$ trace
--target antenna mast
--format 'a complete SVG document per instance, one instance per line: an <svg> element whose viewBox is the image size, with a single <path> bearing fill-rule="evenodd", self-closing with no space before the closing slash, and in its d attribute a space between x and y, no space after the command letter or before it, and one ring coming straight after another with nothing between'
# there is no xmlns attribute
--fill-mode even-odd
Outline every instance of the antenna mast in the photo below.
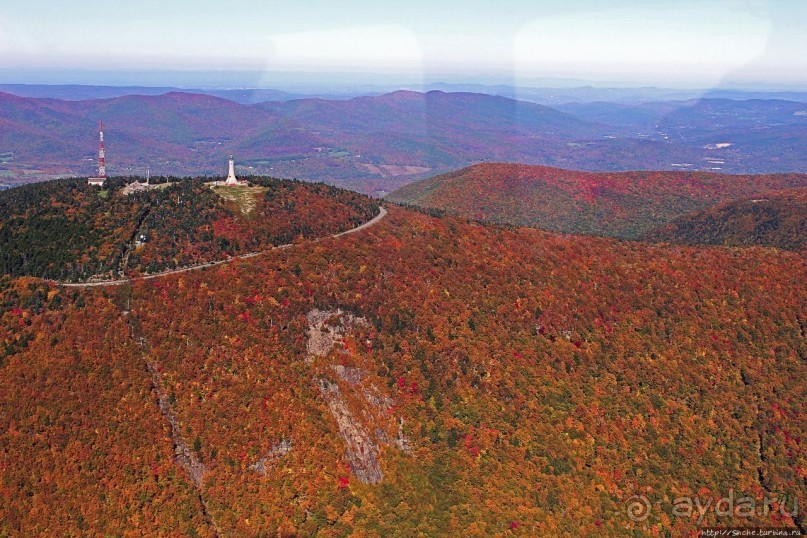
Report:
<svg viewBox="0 0 807 538"><path fill-rule="evenodd" d="M99 178L102 179L106 178L105 157L104 139L103 130L103 122L99 120L99 139L98 162L98 166Z"/></svg>

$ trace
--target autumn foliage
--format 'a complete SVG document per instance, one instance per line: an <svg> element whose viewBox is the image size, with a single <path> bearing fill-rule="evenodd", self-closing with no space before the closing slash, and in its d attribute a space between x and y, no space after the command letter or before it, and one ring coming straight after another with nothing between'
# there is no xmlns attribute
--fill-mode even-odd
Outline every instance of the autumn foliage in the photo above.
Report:
<svg viewBox="0 0 807 538"><path fill-rule="evenodd" d="M203 271L132 283L131 287L71 291L34 279L5 279L2 284L0 394L0 534L211 534L214 526L231 536L459 536L693 536L699 523L671 515L668 502L682 495L724 496L732 489L760 499L769 491L807 497L805 449L804 283L807 273L802 255L784 251L654 245L475 224L455 217L438 218L390 206L388 216L375 226L353 235L307 243ZM345 458L345 444L315 380L335 364L365 372L346 405L358 416L360 396L372 383L391 399L388 415L400 418L410 450L380 447L384 481L373 486L357 480ZM172 459L172 442L142 361L153 361L187 439L207 470L197 491ZM368 321L347 331L339 348L315 361L307 361L307 314L314 309L342 309ZM658 502L646 522L633 522L625 516L626 500L637 493ZM793 526L794 520L757 517L752 524ZM276 457L280 441L289 439L292 449ZM150 346L141 348L131 334L142 334ZM123 322L124 309L130 309L135 325ZM372 416L383 430L389 418Z"/></svg>
<svg viewBox="0 0 807 538"><path fill-rule="evenodd" d="M70 179L25 186L0 193L0 274L34 276L64 281L104 280L159 272L219 260L305 239L312 239L348 230L371 219L378 213L377 203L367 197L325 185L266 178L245 178L255 186L243 189L241 204L223 197L210 187L209 178L151 178L156 188L124 194L124 188L133 178L109 179L106 191L88 186L85 180Z"/></svg>
<svg viewBox="0 0 807 538"><path fill-rule="evenodd" d="M769 190L807 186L807 174L750 175L730 175L702 172L641 171L596 173L518 164L485 163L407 185L387 197L392 201L422 207L443 210L472 219L521 226L527 226L569 233L600 235L631 239L637 239L676 218L716 204L746 197Z"/></svg>
<svg viewBox="0 0 807 538"><path fill-rule="evenodd" d="M718 244L740 246L756 245L795 250L804 249L807 239L807 188L761 193L749 198L725 203L691 214L686 215L648 234L644 239L689 244Z"/></svg>

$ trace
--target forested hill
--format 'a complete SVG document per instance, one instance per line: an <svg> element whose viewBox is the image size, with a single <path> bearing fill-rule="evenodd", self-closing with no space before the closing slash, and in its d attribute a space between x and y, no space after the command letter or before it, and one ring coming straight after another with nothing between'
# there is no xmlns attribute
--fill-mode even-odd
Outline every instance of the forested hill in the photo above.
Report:
<svg viewBox="0 0 807 538"><path fill-rule="evenodd" d="M126 194L125 187L136 178L111 178L103 190L88 186L85 179L68 179L29 185L0 192L0 274L33 276L59 280L82 281L133 276L223 259L232 256L261 250L300 239L311 239L351 229L369 220L378 213L378 203L368 197L322 184L249 177L251 187L211 187L206 178L152 178L153 188Z"/></svg>
<svg viewBox="0 0 807 538"><path fill-rule="evenodd" d="M804 249L807 241L807 188L799 188L758 194L752 197L717 205L708 209L681 217L646 236L647 240L692 244L717 244L743 246L757 245L796 250Z"/></svg>
<svg viewBox="0 0 807 538"><path fill-rule="evenodd" d="M387 196L390 201L452 212L467 218L570 233L601 235L635 239L683 215L720 203L771 190L795 187L807 187L807 174L745 175L730 175L702 172L632 172L594 173L518 164L485 163L407 185Z"/></svg>
<svg viewBox="0 0 807 538"><path fill-rule="evenodd" d="M727 523L712 510L686 518L672 503L683 496L706 507L727 496L753 499L758 509L742 526L805 526L802 514L792 518L794 498L806 499L805 464L807 365L803 359L807 271L800 254L780 250L660 245L478 225L455 217L437 218L391 206L387 218L359 233L300 245L214 268L104 289L70 290L33 278L0 280L0 536L122 535L253 536L694 536L702 526ZM764 498L778 500L766 515L761 508Z"/></svg>

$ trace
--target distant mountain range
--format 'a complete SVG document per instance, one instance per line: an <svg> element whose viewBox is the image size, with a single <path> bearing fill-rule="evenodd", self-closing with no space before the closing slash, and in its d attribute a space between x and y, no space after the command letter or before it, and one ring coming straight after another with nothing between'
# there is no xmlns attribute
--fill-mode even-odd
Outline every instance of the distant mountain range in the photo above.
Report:
<svg viewBox="0 0 807 538"><path fill-rule="evenodd" d="M306 98L346 99L359 96L355 93L324 92L320 93L300 93L271 89L192 89L176 87L128 86L54 85L0 84L0 92L7 93L21 97L44 98L77 101L82 100L105 99L135 95L153 96L171 93L189 93L219 97L243 104L252 104L269 101L282 101Z"/></svg>
<svg viewBox="0 0 807 538"><path fill-rule="evenodd" d="M219 88L156 86L101 86L74 84L0 84L0 92L26 97L74 100L104 99L132 95L159 95L172 92L193 93L221 97L244 104L254 104L267 101L284 101L303 98L348 99L356 97L381 95L403 89L420 92L437 90L449 93L481 93L552 106L574 103L609 102L623 104L636 104L665 101L680 101L698 99L729 99L733 100L772 99L807 102L807 91L780 91L721 89L675 89L652 87L605 87L592 85L589 81L565 80L545 80L546 86L518 86L508 85L434 82L407 86L362 85L326 88L314 85L298 86L285 90L266 88Z"/></svg>
<svg viewBox="0 0 807 538"><path fill-rule="evenodd" d="M72 101L0 94L0 180L11 185L63 175L93 174L97 120L105 121L109 169L112 174L144 174L147 166L153 174L222 174L228 152L236 154L239 172L326 181L376 195L383 195L409 182L484 161L509 161L595 171L644 169L689 170L705 169L736 173L807 171L807 104L790 101L752 100L706 100L623 105L612 103L565 105L559 109L488 94L398 91L389 94L337 100L311 98L273 101L249 105L215 96L174 92L157 95L129 95L110 98Z"/></svg>
<svg viewBox="0 0 807 538"><path fill-rule="evenodd" d="M601 235L637 240L655 229L687 214L721 203L776 189L807 186L807 174L748 175L736 176L702 172L643 172L591 173L536 166L509 164L482 164L407 185L387 197L390 201L454 213L468 218L569 233Z"/></svg>

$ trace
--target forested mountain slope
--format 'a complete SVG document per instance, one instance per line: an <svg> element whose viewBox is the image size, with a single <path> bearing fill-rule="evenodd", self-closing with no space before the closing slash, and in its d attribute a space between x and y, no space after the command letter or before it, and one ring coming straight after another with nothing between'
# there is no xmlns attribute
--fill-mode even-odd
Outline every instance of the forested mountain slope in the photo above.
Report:
<svg viewBox="0 0 807 538"><path fill-rule="evenodd" d="M130 277L220 260L233 256L262 250L302 239L311 239L348 230L368 221L378 213L378 203L368 197L326 185L267 178L247 178L254 184L250 187L213 187L203 178L156 178L150 190L126 191L137 178L111 178L103 190L87 185L86 180L68 179L25 186L0 192L0 274L33 276L68 281L82 281Z"/></svg>
<svg viewBox="0 0 807 538"><path fill-rule="evenodd" d="M766 249L697 248L568 236L527 229L502 229L390 207L387 219L357 234L308 243L212 269L107 289L65 290L34 279L3 279L0 307L0 490L0 534L113 534L129 532L243 536L271 535L470 536L692 535L702 525L723 522L710 510L702 519L675 516L671 500L684 496L714 503L719 497L748 495L761 504L764 495L805 499L805 424L804 259L796 253ZM738 523L770 526L803 524L777 510ZM638 494L651 504L647 519L634 521L625 512ZM173 446L185 447L180 458L172 458Z"/></svg>
<svg viewBox="0 0 807 538"><path fill-rule="evenodd" d="M452 212L468 218L573 233L613 236L621 238L636 239L660 226L688 213L725 201L733 200L768 190L807 186L807 174L747 175L736 176L703 172L646 172L593 173L519 164L485 163L410 184L387 196L390 201Z"/></svg>
<svg viewBox="0 0 807 538"><path fill-rule="evenodd" d="M754 245L767 246L794 250L803 249L807 240L807 188L801 188L764 193L740 200L723 203L692 214L681 217L646 236L647 240L692 244Z"/></svg>

